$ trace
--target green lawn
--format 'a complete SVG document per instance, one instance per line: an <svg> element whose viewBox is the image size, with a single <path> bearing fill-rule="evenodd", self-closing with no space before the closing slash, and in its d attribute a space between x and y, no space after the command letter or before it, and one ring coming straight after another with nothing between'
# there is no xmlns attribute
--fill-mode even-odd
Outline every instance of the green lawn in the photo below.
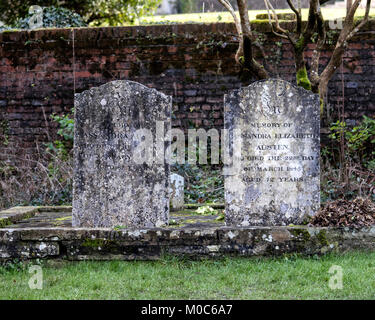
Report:
<svg viewBox="0 0 375 320"><path fill-rule="evenodd" d="M32 290L27 286L31 276L28 272L28 267L0 267L0 299L7 299L371 299L375 298L375 253L356 252L344 255L328 255L321 258L314 257L308 258L295 257L289 258L227 258L222 260L184 261L169 257L156 262L124 262L120 261L98 262L52 262L42 265L43 275L43 290ZM328 281L331 276L328 272L332 265L339 265L343 271L343 288L334 290L329 288Z"/></svg>
<svg viewBox="0 0 375 320"><path fill-rule="evenodd" d="M194 13L186 14L164 15L157 15L149 17L144 17L141 21L148 23L158 23L162 22L179 23L187 23L191 22L200 23L228 22L233 22L233 19L229 12L210 12L208 13ZM345 8L322 8L323 17L327 20L330 20L345 16L346 10ZM263 13L267 13L267 10L249 10L249 16L250 20L255 20L257 14ZM302 9L303 20L307 20L308 13L308 9ZM289 12L292 13L291 9L280 9L275 11L279 13L285 13ZM365 9L358 9L356 15L357 16L363 16L365 12ZM375 9L370 9L370 15L375 15Z"/></svg>

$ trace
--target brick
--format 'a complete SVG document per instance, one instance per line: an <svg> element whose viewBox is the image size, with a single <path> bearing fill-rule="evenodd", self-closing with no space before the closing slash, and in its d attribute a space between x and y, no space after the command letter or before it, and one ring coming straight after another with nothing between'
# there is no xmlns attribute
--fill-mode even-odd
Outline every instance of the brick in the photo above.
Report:
<svg viewBox="0 0 375 320"><path fill-rule="evenodd" d="M173 126L187 128L190 124L221 128L223 124L223 96L231 90L242 86L238 76L239 68L234 61L234 56L238 46L233 24L210 24L206 25L148 26L108 28L84 28L76 30L75 73L76 93L115 79L127 79L139 82L172 96L174 105ZM72 30L66 29L25 32L15 32L0 34L0 119L8 119L16 134L11 138L10 146L17 145L12 139L22 142L15 149L23 145L31 152L35 146L35 141L42 143L47 139L46 126L48 126L52 137L57 128L56 124L44 121L43 110L49 122L51 113L55 112L60 114L71 109L73 105L73 80L71 43L62 44L60 38L70 39ZM375 34L363 34L352 39L344 59L343 75L340 67L329 84L329 102L335 115L342 98L342 88L341 77L343 76L345 89L345 109L349 120L357 121L362 114L375 115L375 90L373 85L375 81ZM295 71L293 47L287 41L282 40L282 58L277 67L280 77L288 81L295 82ZM266 34L265 53L272 57L278 49L274 44L281 40L271 34ZM223 48L214 49L208 46L197 49L197 43L207 43L212 37L213 32L216 40L228 44ZM327 50L322 53L320 61L322 66L328 62L331 53ZM315 44L309 44L305 52L306 59L311 57ZM37 45L25 45L26 40L44 39ZM370 23L363 31L374 29L375 23ZM3 150L0 145L0 155Z"/></svg>

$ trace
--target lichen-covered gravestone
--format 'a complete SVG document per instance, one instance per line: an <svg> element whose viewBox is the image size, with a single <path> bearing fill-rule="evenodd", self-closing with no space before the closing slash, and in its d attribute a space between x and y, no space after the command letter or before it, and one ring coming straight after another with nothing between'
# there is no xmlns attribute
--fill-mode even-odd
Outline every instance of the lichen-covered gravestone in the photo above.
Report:
<svg viewBox="0 0 375 320"><path fill-rule="evenodd" d="M236 90L225 96L225 127L230 138L229 154L233 159L233 164L228 166L225 181L226 225L250 226L255 225L273 226L277 225L300 224L304 222L307 217L315 214L320 207L320 167L319 163L320 145L320 116L319 97L300 87L296 87L285 81L272 79L253 83L247 87ZM237 159L233 157L237 150Z"/></svg>
<svg viewBox="0 0 375 320"><path fill-rule="evenodd" d="M183 208L184 204L184 177L174 173L170 175L170 202L172 209L178 210Z"/></svg>
<svg viewBox="0 0 375 320"><path fill-rule="evenodd" d="M161 226L168 223L169 213L169 162L164 160L164 152L170 142L164 140L165 133L171 128L171 98L159 92L132 81L113 81L98 87L92 88L75 96L74 174L73 193L73 226L80 227L109 227L120 226L136 228ZM141 143L148 143L142 152ZM133 156L138 153L138 157Z"/></svg>

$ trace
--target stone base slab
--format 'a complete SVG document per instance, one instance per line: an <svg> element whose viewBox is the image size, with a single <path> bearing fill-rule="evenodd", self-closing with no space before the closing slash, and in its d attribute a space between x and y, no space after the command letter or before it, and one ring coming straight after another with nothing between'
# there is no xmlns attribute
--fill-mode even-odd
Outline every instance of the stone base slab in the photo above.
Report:
<svg viewBox="0 0 375 320"><path fill-rule="evenodd" d="M119 230L99 228L93 229L65 227L17 227L17 222L0 228L0 261L15 259L55 258L73 260L151 260L158 259L163 255L168 254L193 258L231 256L275 256L285 254L297 253L306 255L321 254L333 251L342 252L357 249L375 250L375 226L361 229L337 228L324 228L301 226L275 227L227 227L221 224L196 227L174 227L139 229L123 229ZM66 212L70 207L17 207L10 210L0 212L0 219L10 219L10 215L14 221L22 221L22 217L14 218L20 215L28 217L47 211L52 212Z"/></svg>

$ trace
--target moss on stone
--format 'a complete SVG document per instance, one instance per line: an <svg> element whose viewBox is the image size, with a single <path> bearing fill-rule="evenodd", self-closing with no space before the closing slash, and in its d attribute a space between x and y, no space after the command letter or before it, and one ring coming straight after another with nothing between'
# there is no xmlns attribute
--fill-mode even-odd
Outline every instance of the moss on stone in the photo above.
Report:
<svg viewBox="0 0 375 320"><path fill-rule="evenodd" d="M95 248L104 247L110 245L113 241L101 239L92 239L88 238L87 240L86 238L82 244L83 247L88 247Z"/></svg>
<svg viewBox="0 0 375 320"><path fill-rule="evenodd" d="M72 219L72 216L66 216L64 217L57 218L54 220L59 221L64 221Z"/></svg>
<svg viewBox="0 0 375 320"><path fill-rule="evenodd" d="M59 226L63 224L64 221L72 220L72 216L66 216L64 217L56 218L54 224L55 226Z"/></svg>
<svg viewBox="0 0 375 320"><path fill-rule="evenodd" d="M178 211L173 212L174 214L179 215L185 215L189 216L195 213L194 212L193 210L180 210Z"/></svg>
<svg viewBox="0 0 375 320"><path fill-rule="evenodd" d="M279 21L286 20L288 21L296 19L296 17L295 13L277 13L277 17ZM260 20L262 20L260 19L269 21L269 17L268 13L262 13L256 15L256 19ZM275 21L274 20L273 14L271 14L271 20Z"/></svg>
<svg viewBox="0 0 375 320"><path fill-rule="evenodd" d="M38 212L71 212L72 210L72 206L67 205L65 206L41 206L37 207Z"/></svg>
<svg viewBox="0 0 375 320"><path fill-rule="evenodd" d="M127 228L127 226L123 225L117 225L113 227L113 230L118 231L122 230Z"/></svg>
<svg viewBox="0 0 375 320"><path fill-rule="evenodd" d="M311 236L307 229L303 228L299 228L297 229L290 229L289 231L294 237L304 241L305 242L309 241L311 238Z"/></svg>
<svg viewBox="0 0 375 320"><path fill-rule="evenodd" d="M0 218L0 228L4 228L9 225L13 223L9 220L11 219L5 218Z"/></svg>
<svg viewBox="0 0 375 320"><path fill-rule="evenodd" d="M329 244L327 238L326 230L320 230L318 234L317 233L316 237L321 245L326 246Z"/></svg>
<svg viewBox="0 0 375 320"><path fill-rule="evenodd" d="M180 224L175 224L177 225L171 224L173 225L167 225L166 228L173 229L177 229L182 227L184 225Z"/></svg>
<svg viewBox="0 0 375 320"><path fill-rule="evenodd" d="M264 19L253 19L255 20L251 20L250 23L251 24L263 25L268 26L269 24L269 20L267 19L268 20Z"/></svg>
<svg viewBox="0 0 375 320"><path fill-rule="evenodd" d="M21 32L25 30L17 29L5 29L0 32L1 33L6 33Z"/></svg>
<svg viewBox="0 0 375 320"><path fill-rule="evenodd" d="M187 219L183 221L182 224L193 224L198 222L198 219Z"/></svg>
<svg viewBox="0 0 375 320"><path fill-rule="evenodd" d="M27 213L23 215L21 220L26 220L31 218L35 216L35 212L29 212L31 213Z"/></svg>

